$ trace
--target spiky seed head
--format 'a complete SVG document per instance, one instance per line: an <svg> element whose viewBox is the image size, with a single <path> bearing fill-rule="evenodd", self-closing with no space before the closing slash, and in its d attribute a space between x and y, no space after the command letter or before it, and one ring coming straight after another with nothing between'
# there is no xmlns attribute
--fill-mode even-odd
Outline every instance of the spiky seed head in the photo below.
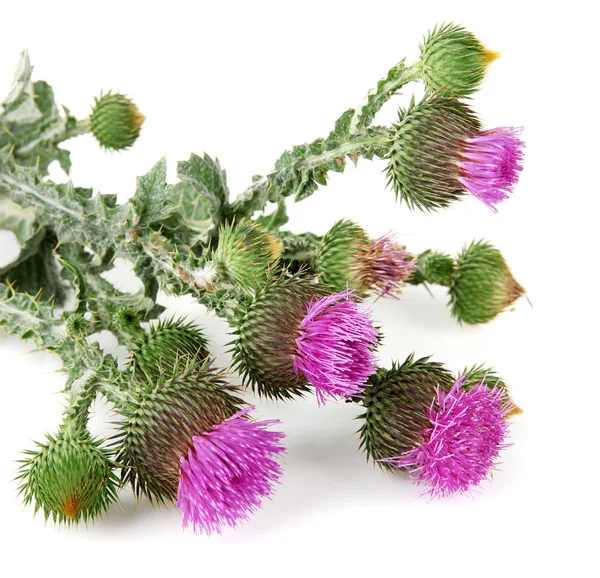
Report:
<svg viewBox="0 0 600 578"><path fill-rule="evenodd" d="M126 149L133 145L139 136L145 118L133 101L123 94L109 92L96 98L90 118L91 132L102 147L115 151Z"/></svg>
<svg viewBox="0 0 600 578"><path fill-rule="evenodd" d="M42 511L46 519L50 518L56 523L70 525L93 520L103 515L112 503L116 503L119 480L114 472L116 465L111 459L109 451L101 446L101 440L92 437L87 430L83 430L64 424L56 436L47 435L45 443L38 443L36 449L26 451L27 457L21 461L18 477L21 483L19 489L25 504L34 503L35 512Z"/></svg>
<svg viewBox="0 0 600 578"><path fill-rule="evenodd" d="M405 201L411 209L432 210L443 208L464 194L464 188L458 179L460 175L457 164L461 159L461 152L464 140L479 134L480 122L466 104L454 99L436 95L425 99L416 105L413 100L406 110L400 111L398 124L394 128L394 141L388 154L389 162L387 169L388 181L398 197Z"/></svg>
<svg viewBox="0 0 600 578"><path fill-rule="evenodd" d="M306 315L308 305L314 296L323 296L328 292L324 287L313 283L308 278L297 276L289 277L281 276L270 280L255 295L250 297L238 307L235 333L237 337L233 345L233 359L236 369L241 373L244 385L248 385L259 395L275 399L288 399L302 395L309 390L310 385L303 373L294 371L294 357L297 352L297 339L303 334L299 326Z"/></svg>
<svg viewBox="0 0 600 578"><path fill-rule="evenodd" d="M373 241L360 226L351 221L343 220L337 222L323 238L318 248L315 261L315 268L321 283L327 284L333 290L337 292L349 289L359 296L365 296L372 292L381 296L394 297L400 295L405 280L411 277L415 258L397 243L392 235L386 235Z"/></svg>
<svg viewBox="0 0 600 578"><path fill-rule="evenodd" d="M177 497L181 459L188 454L193 438L211 430L215 426L235 414L240 408L241 400L235 396L236 389L227 383L220 374L210 367L208 360L200 365L194 359L186 361L182 360L170 379L162 379L136 388L130 392L130 399L117 409L123 417L116 439L118 449L117 460L122 466L122 478L124 483L130 483L137 497L144 495L152 502L160 504L174 502Z"/></svg>
<svg viewBox="0 0 600 578"><path fill-rule="evenodd" d="M526 292L514 278L501 252L486 241L475 241L461 251L457 259L457 271L455 281L449 288L450 304L452 315L461 322L469 324L485 323L490 321L511 305Z"/></svg>
<svg viewBox="0 0 600 578"><path fill-rule="evenodd" d="M487 50L473 34L462 27L451 23L447 23L433 29L424 40L420 47L421 51L420 62L422 77L428 89L433 92L437 91L444 96L464 97L475 92L483 80L488 66L498 57L499 53Z"/></svg>
<svg viewBox="0 0 600 578"><path fill-rule="evenodd" d="M453 375L440 364L425 358L414 360L414 355L410 355L403 364L393 364L391 370L381 368L368 379L369 387L365 388L362 403L367 411L358 418L365 420L359 431L361 448L365 450L367 457L385 469L394 470L394 465L379 460L402 454L413 449L422 441L421 432L428 424L427 411L430 407L437 388L449 391L454 381Z"/></svg>
<svg viewBox="0 0 600 578"><path fill-rule="evenodd" d="M131 346L130 362L137 377L146 380L150 383L154 383L161 379L167 379L174 375L175 368L183 359L190 360L195 360L200 364L210 356L207 341L202 330L198 327L181 319L172 319L161 320L158 324L151 326L147 334L140 337L135 337Z"/></svg>
<svg viewBox="0 0 600 578"><path fill-rule="evenodd" d="M239 223L226 223L220 228L218 245L212 255L212 260L218 276L223 280L236 285L244 291L249 292L261 286L266 282L269 275L277 267L283 246L280 240L260 225L249 220L245 220Z"/></svg>

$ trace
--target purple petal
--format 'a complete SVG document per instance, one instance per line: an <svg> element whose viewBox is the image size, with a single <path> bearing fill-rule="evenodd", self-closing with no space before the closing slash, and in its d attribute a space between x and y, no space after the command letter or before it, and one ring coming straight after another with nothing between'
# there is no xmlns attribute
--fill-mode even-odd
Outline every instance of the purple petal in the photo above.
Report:
<svg viewBox="0 0 600 578"><path fill-rule="evenodd" d="M521 128L501 127L479 133L477 136L464 140L461 154L461 159L457 164L460 174L458 179L465 189L478 198L496 212L495 205L507 198L518 180L519 173L522 169L524 143L520 140Z"/></svg>
<svg viewBox="0 0 600 578"><path fill-rule="evenodd" d="M504 442L508 428L506 417L511 408L501 401L503 390L496 387L490 389L483 382L468 391L460 390L465 379L462 375L447 394L440 390L428 411L431 426L422 432L423 441L420 445L400 456L383 460L401 468L409 468L417 483L423 483L428 486L427 492L433 497L445 496L456 492L463 493L480 484L496 466L499 452L508 446Z"/></svg>
<svg viewBox="0 0 600 578"><path fill-rule="evenodd" d="M223 525L235 527L239 521L245 520L261 506L261 498L272 496L274 483L278 481L282 474L281 468L274 458L286 450L280 443L285 434L267 430L270 425L280 424L278 420L254 421L245 416L255 407L249 407L238 412L209 431L194 437L187 456L181 459L177 506L182 511L184 528L191 523L196 531L208 534L220 532Z"/></svg>
<svg viewBox="0 0 600 578"><path fill-rule="evenodd" d="M314 387L319 404L337 396L347 397L361 392L367 379L378 368L373 351L377 344L378 333L369 314L351 298L351 292L345 291L316 299L312 299L307 308L307 313L300 325L301 334L296 340L297 354L294 358L294 369L297 374L300 370Z"/></svg>

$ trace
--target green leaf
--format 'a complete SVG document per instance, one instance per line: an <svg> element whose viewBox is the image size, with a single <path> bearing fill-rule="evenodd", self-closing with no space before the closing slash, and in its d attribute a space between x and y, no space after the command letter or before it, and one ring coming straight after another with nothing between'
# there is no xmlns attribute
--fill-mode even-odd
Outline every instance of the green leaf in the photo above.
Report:
<svg viewBox="0 0 600 578"><path fill-rule="evenodd" d="M202 157L192 153L188 161L180 161L177 166L177 176L184 181L191 183L199 195L208 200L210 208L210 213L214 222L216 227L226 218L229 196L229 191L226 182L226 175L225 171L221 169L218 159L213 159L206 154Z"/></svg>
<svg viewBox="0 0 600 578"><path fill-rule="evenodd" d="M173 212L174 208L170 201L169 186L166 182L166 160L164 157L146 174L137 178L136 189L134 196L130 199L130 203L134 210L136 225L142 227L166 218Z"/></svg>
<svg viewBox="0 0 600 578"><path fill-rule="evenodd" d="M277 204L275 211L269 215L263 215L254 220L266 229L272 231L277 231L282 226L286 224L289 220L287 213L285 199L281 199Z"/></svg>
<svg viewBox="0 0 600 578"><path fill-rule="evenodd" d="M8 230L14 233L21 246L23 246L33 235L35 231L34 220L35 222L35 209L32 207L24 208L15 203L4 193L0 190L0 229Z"/></svg>

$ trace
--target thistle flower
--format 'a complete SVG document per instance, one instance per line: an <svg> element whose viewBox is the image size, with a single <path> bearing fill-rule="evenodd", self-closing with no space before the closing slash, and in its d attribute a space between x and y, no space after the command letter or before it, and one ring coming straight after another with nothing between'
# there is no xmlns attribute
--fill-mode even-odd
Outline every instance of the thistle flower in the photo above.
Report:
<svg viewBox="0 0 600 578"><path fill-rule="evenodd" d="M428 34L421 46L420 64L422 77L428 89L433 92L437 91L445 96L454 96L459 97L468 95L474 92L483 80L488 66L499 57L499 53L487 50L472 33L457 25L449 23L436 28Z"/></svg>
<svg viewBox="0 0 600 578"><path fill-rule="evenodd" d="M511 305L526 292L514 278L501 252L486 241L474 241L459 254L456 263L456 274L453 282L449 287L450 304L452 315L460 321L469 324L484 323L491 320Z"/></svg>
<svg viewBox="0 0 600 578"><path fill-rule="evenodd" d="M461 376L447 393L440 389L427 412L430 423L421 433L423 440L418 446L399 456L387 458L388 462L399 468L408 468L417 482L426 484L429 495L440 497L456 493L463 493L480 484L496 466L499 452L508 446L504 441L509 427L505 418L509 410L501 401L503 391L496 387L490 388L482 382L469 390L462 389L465 376Z"/></svg>
<svg viewBox="0 0 600 578"><path fill-rule="evenodd" d="M145 118L131 99L122 94L110 92L96 99L90 118L90 124L91 132L102 147L116 151L126 149L133 145L139 136Z"/></svg>
<svg viewBox="0 0 600 578"><path fill-rule="evenodd" d="M342 291L347 288L364 297L371 291L381 296L390 297L398 296L401 292L405 281L411 277L414 265L413 256L397 243L392 235L386 235L376 240L371 240L363 229L354 222L343 220L337 222L323 238L319 246L315 261L315 267L320 281L336 291Z"/></svg>
<svg viewBox="0 0 600 578"><path fill-rule="evenodd" d="M117 502L118 478L114 472L116 465L110 458L110 453L102 447L100 440L91 436L87 430L83 430L64 424L56 437L48 435L45 443L37 443L38 449L25 451L28 457L21 461L22 465L17 478L22 481L19 490L25 504L34 503L36 513L41 509L46 519L51 518L56 522L68 525L76 524L82 520L86 522L104 514L112 503Z"/></svg>
<svg viewBox="0 0 600 578"><path fill-rule="evenodd" d="M234 362L245 382L261 395L277 399L286 399L305 393L311 384L315 387L319 403L334 395L346 395L360 391L374 368L373 351L377 343L377 333L368 314L354 302L350 293L345 292L327 296L324 288L302 277L281 277L271 282L239 308L234 349Z"/></svg>
<svg viewBox="0 0 600 578"><path fill-rule="evenodd" d="M323 403L329 398L340 396L347 397L362 392L366 379L376 370L376 362L373 351L378 341L378 334L369 315L364 312L351 298L351 293L347 291L311 300L308 306L306 315L300 324L301 335L296 339L297 353L294 357L294 369L296 373L302 372L314 387L318 402Z"/></svg>
<svg viewBox="0 0 600 578"><path fill-rule="evenodd" d="M247 220L237 223L227 223L220 228L218 245L212 255L212 260L218 276L223 280L235 284L245 291L249 291L265 283L270 272L277 266L282 249L282 242L257 223Z"/></svg>
<svg viewBox="0 0 600 578"><path fill-rule="evenodd" d="M523 154L522 150L523 144L519 137L521 130L509 127L503 127L481 132L475 136L464 140L461 152L461 159L457 164L460 170L459 181L464 187L468 191L487 205L494 211L496 204L507 198L518 178L518 174L522 167Z"/></svg>
<svg viewBox="0 0 600 578"><path fill-rule="evenodd" d="M271 496L273 484L282 473L273 457L284 451L279 442L283 435L266 430L276 421L253 422L246 416L253 408L240 410L241 400L233 395L237 390L229 385L206 362L199 367L195 361L177 369L173 378L156 383L140 385L118 409L124 418L117 439L119 446L118 460L123 466L123 481L131 484L136 496L144 495L152 502L160 504L175 502L182 512L184 527L191 523L195 530L208 533L219 531L222 525L234 526L259 507L261 498Z"/></svg>
<svg viewBox="0 0 600 578"><path fill-rule="evenodd" d="M400 112L398 124L394 126L395 136L389 154L388 181L398 196L412 208L416 207L423 210L433 210L445 207L468 191L494 210L496 204L507 198L518 179L522 161L524 144L518 137L521 129L503 128L481 131L479 121L467 105L455 99L434 95L416 104L412 101L407 110Z"/></svg>
<svg viewBox="0 0 600 578"><path fill-rule="evenodd" d="M506 417L516 409L502 380L492 381L493 374L478 366L457 380L439 364L424 358L415 361L412 355L401 365L394 364L390 370L381 369L369 379L370 387L366 388L362 402L367 412L359 417L365 421L360 429L361 447L366 450L368 457L387 470L409 469L420 483L428 483L431 495L445 495L456 491L463 492L479 484L494 466L499 451L505 447L504 440L507 430ZM477 381L483 371L485 377Z"/></svg>
<svg viewBox="0 0 600 578"><path fill-rule="evenodd" d="M277 420L255 422L245 416L256 408L250 407L240 411L208 431L194 437L187 455L181 459L181 471L176 505L182 510L184 527L191 523L195 529L205 533L220 532L223 525L235 527L240 520L244 520L261 506L261 498L268 497L273 493L273 484L277 482L282 474L281 468L274 458L285 451L279 441L284 437L283 433L268 431L267 427L281 423Z"/></svg>

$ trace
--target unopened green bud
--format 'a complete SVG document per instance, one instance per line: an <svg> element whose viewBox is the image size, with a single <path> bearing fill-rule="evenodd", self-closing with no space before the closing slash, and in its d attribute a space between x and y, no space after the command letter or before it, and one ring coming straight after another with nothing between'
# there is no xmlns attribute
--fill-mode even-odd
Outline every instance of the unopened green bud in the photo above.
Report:
<svg viewBox="0 0 600 578"><path fill-rule="evenodd" d="M131 346L131 363L136 376L152 383L163 377L169 378L173 376L176 367L182 360L195 361L199 364L203 363L210 355L206 338L199 327L181 320L170 319L161 321L156 325L151 327L148 333L136 336Z"/></svg>
<svg viewBox="0 0 600 578"><path fill-rule="evenodd" d="M422 44L420 61L422 78L430 91L438 91L445 96L453 96L460 97L468 95L475 91L483 80L488 66L498 57L499 53L487 50L472 33L455 24L445 24L429 33Z"/></svg>
<svg viewBox="0 0 600 578"><path fill-rule="evenodd" d="M51 518L56 522L69 525L77 523L81 520L88 521L104 514L112 503L116 502L119 481L113 470L116 466L110 458L107 450L101 447L99 439L92 438L88 431L63 425L56 438L48 435L45 443L39 444L37 449L26 451L28 457L23 460L18 477L21 481L20 491L26 504L33 503L36 511L42 510L46 519Z"/></svg>
<svg viewBox="0 0 600 578"><path fill-rule="evenodd" d="M514 278L501 252L485 241L474 241L460 253L457 259L457 271L456 278L449 290L451 307L453 316L463 323L474 324L488 322L514 303L526 291Z"/></svg>
<svg viewBox="0 0 600 578"><path fill-rule="evenodd" d="M96 99L90 119L91 131L101 146L107 149L116 150L123 150L133 145L139 136L145 118L131 99L122 94L110 92Z"/></svg>
<svg viewBox="0 0 600 578"><path fill-rule="evenodd" d="M259 287L267 281L270 273L277 267L282 249L281 241L257 223L246 220L239 223L227 223L221 227L219 235L219 243L212 256L212 260L218 276L223 280L236 285L244 291L250 291Z"/></svg>

